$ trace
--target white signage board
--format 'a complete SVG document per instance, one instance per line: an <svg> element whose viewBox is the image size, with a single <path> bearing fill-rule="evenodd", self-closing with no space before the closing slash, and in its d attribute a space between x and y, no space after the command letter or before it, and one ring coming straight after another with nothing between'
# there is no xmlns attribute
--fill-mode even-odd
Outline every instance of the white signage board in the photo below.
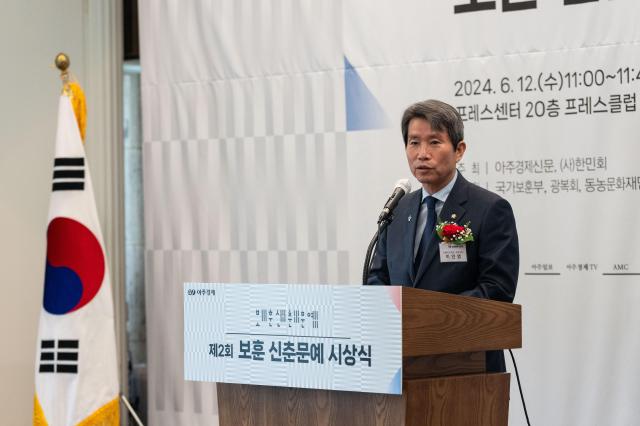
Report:
<svg viewBox="0 0 640 426"><path fill-rule="evenodd" d="M308 285L184 283L184 380L278 386L394 394L401 394L402 358L401 287Z"/></svg>

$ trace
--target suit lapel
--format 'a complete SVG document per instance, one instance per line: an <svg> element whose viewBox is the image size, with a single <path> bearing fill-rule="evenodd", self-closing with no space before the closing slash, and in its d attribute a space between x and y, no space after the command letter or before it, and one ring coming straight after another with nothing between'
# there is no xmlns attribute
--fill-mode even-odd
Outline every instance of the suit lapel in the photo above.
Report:
<svg viewBox="0 0 640 426"><path fill-rule="evenodd" d="M438 218L438 222L443 221L452 221L461 224L466 212L463 206L467 200L467 191L468 183L459 172L456 181L442 209ZM428 247L420 264L415 277L413 280L414 286L419 283L425 273L437 257L439 240L434 231Z"/></svg>

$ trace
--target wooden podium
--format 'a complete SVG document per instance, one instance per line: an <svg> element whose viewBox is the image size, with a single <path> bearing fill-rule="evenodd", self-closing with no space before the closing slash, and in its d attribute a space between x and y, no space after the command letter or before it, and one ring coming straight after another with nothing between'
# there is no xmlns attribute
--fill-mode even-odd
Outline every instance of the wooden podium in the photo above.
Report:
<svg viewBox="0 0 640 426"><path fill-rule="evenodd" d="M487 374L485 370L485 351L521 347L521 307L518 305L402 287L403 392L401 396L365 393L217 383L220 425L282 426L287 425L363 425L440 425L444 426L467 425L507 425L510 384L509 373Z"/></svg>

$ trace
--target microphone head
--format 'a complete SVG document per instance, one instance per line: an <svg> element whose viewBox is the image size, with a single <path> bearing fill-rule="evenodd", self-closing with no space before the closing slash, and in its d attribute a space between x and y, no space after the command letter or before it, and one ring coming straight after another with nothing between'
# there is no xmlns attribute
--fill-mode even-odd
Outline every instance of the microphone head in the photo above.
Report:
<svg viewBox="0 0 640 426"><path fill-rule="evenodd" d="M409 180L407 179L401 179L396 182L395 187L395 188L399 188L403 189L405 194L406 194L410 193L411 189L411 184Z"/></svg>

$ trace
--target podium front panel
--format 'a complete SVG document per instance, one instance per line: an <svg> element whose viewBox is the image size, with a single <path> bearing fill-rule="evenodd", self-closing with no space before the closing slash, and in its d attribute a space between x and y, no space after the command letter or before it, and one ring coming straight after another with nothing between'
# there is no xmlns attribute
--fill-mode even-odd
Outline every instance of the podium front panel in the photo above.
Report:
<svg viewBox="0 0 640 426"><path fill-rule="evenodd" d="M184 376L186 380L392 394L402 394L402 342L401 287L391 287L309 285L185 283L184 288Z"/></svg>

